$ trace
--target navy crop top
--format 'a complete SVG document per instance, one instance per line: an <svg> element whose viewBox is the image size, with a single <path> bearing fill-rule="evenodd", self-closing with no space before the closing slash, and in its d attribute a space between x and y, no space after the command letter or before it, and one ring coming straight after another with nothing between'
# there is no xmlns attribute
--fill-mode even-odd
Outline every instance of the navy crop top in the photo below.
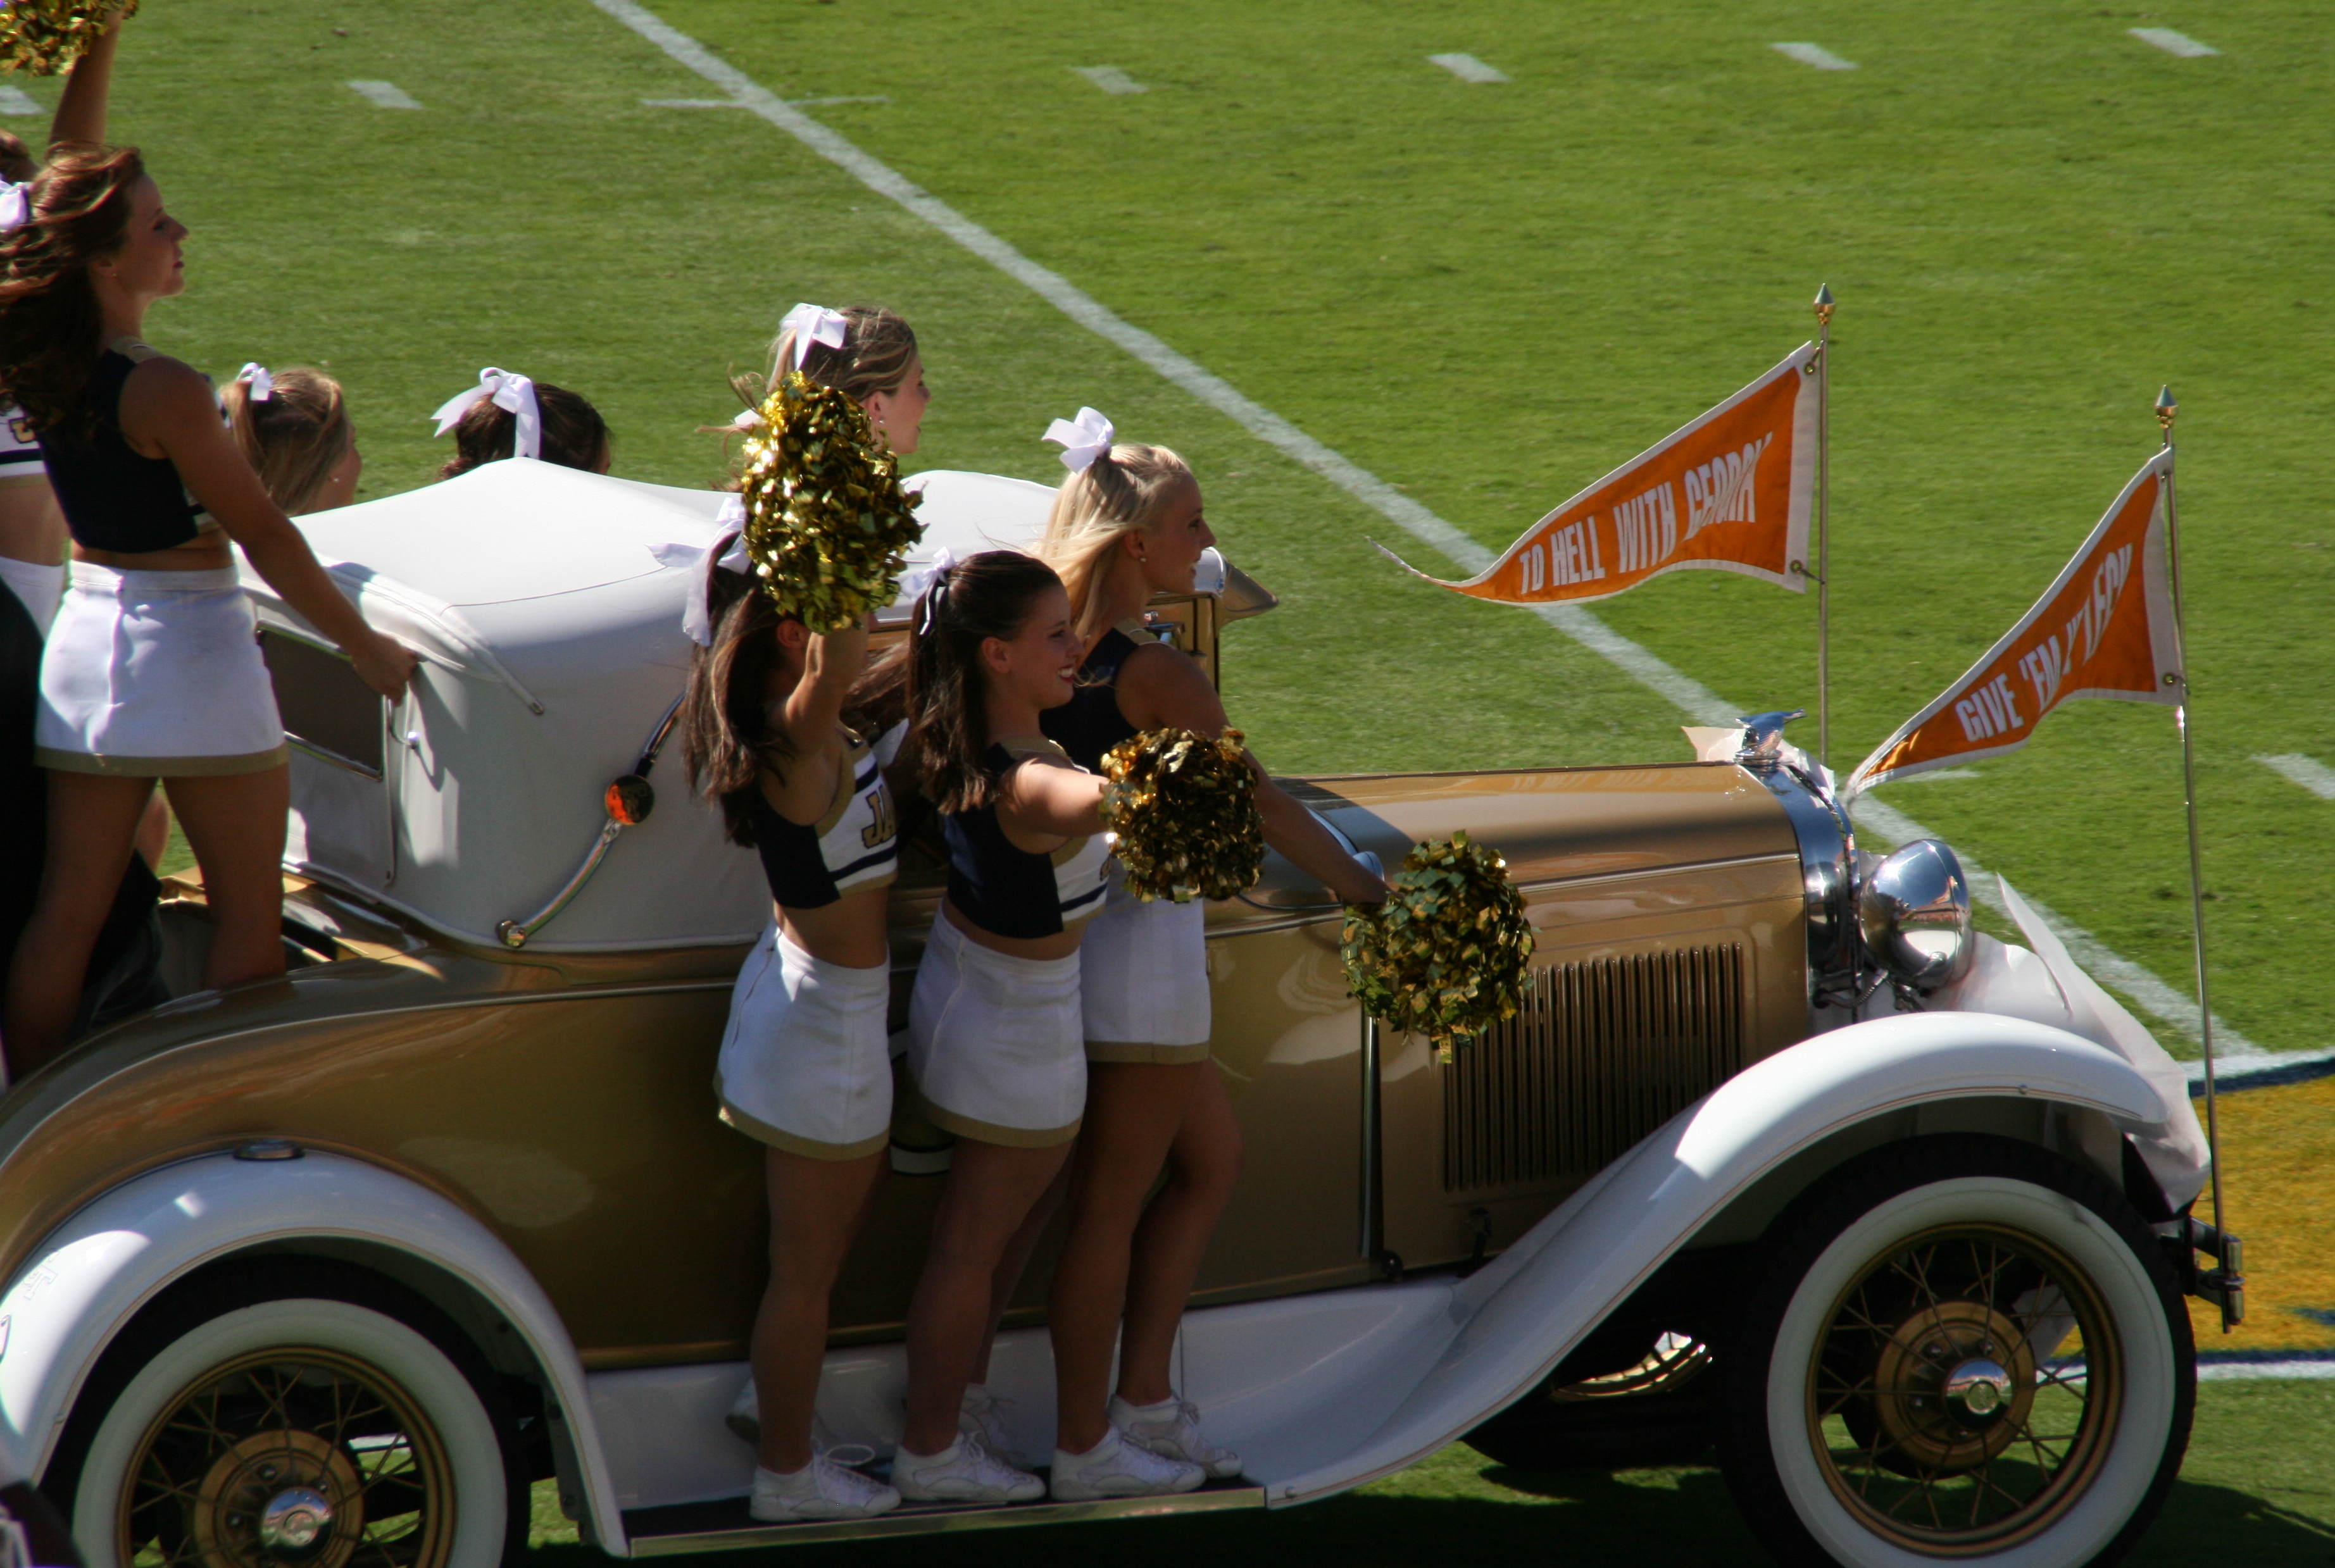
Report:
<svg viewBox="0 0 2335 1568"><path fill-rule="evenodd" d="M1140 733L1124 716L1119 704L1117 681L1122 667L1140 645L1120 627L1113 627L1103 634L1080 665L1078 681L1069 703L1041 712L1041 727L1046 736L1059 743L1072 760L1090 771L1100 770L1102 756L1116 745Z"/></svg>
<svg viewBox="0 0 2335 1568"><path fill-rule="evenodd" d="M104 351L87 384L83 400L95 422L83 433L40 433L39 445L47 473L75 542L90 548L125 554L172 549L218 526L191 497L169 458L146 458L130 447L118 420L123 384L139 363L156 356L150 348L126 340Z"/></svg>
<svg viewBox="0 0 2335 1568"><path fill-rule="evenodd" d="M897 828L891 799L877 760L867 744L855 740L838 774L836 795L824 817L815 825L796 824L777 812L758 786L748 799L748 814L772 896L783 907L808 909L832 905L849 893L890 883L897 870Z"/></svg>
<svg viewBox="0 0 2335 1568"><path fill-rule="evenodd" d="M942 815L942 828L949 854L948 896L956 908L981 929L1002 937L1032 938L1057 934L1100 912L1110 849L1109 839L1100 832L1071 839L1051 853L1027 852L1012 844L998 823L993 801L973 810ZM1066 757L1061 747L1041 737L989 746L983 762L1000 780L1025 758L1045 755Z"/></svg>

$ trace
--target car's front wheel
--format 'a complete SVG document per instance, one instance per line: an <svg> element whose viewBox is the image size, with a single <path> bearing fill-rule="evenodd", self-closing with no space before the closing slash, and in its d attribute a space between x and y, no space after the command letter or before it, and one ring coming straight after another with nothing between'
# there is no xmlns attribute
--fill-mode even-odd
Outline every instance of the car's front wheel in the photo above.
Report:
<svg viewBox="0 0 2335 1568"><path fill-rule="evenodd" d="M1755 1532L1782 1563L1908 1568L1977 1557L1998 1568L2067 1568L2114 1560L2145 1530L2177 1475L2195 1409L2195 1350L2185 1305L2158 1242L2117 1191L2089 1170L2031 1145L1977 1135L1917 1139L1880 1150L1829 1178L1773 1228L1732 1355L1722 1357L1721 1447L1730 1488Z"/></svg>
<svg viewBox="0 0 2335 1568"><path fill-rule="evenodd" d="M113 1346L78 1402L49 1483L68 1485L73 1528L92 1568L492 1568L523 1543L526 1517L509 1424L490 1377L451 1325L412 1292L366 1274L326 1266L263 1263L243 1275L215 1275L161 1300Z"/></svg>

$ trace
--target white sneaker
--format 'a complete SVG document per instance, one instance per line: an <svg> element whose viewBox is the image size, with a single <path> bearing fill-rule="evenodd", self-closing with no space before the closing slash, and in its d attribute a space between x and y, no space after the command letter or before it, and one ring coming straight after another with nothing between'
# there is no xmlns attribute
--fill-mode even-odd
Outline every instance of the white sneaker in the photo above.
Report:
<svg viewBox="0 0 2335 1568"><path fill-rule="evenodd" d="M1108 1418L1133 1442L1158 1455L1198 1466L1212 1480L1239 1477L1245 1466L1238 1453L1208 1442L1199 1430L1197 1408L1177 1398L1144 1407L1135 1407L1115 1395L1109 1407Z"/></svg>
<svg viewBox="0 0 2335 1568"><path fill-rule="evenodd" d="M1187 1492L1200 1486L1207 1477L1199 1466L1159 1455L1130 1440L1114 1425L1102 1441L1086 1454L1073 1455L1056 1449L1051 1471L1051 1495L1058 1501L1085 1501L1113 1497L1156 1495Z"/></svg>
<svg viewBox="0 0 2335 1568"><path fill-rule="evenodd" d="M980 1437L991 1456L1010 1465L1016 1459L1003 1412L1014 1401L996 1395L984 1385L972 1384L965 1389L960 1410L959 1432Z"/></svg>
<svg viewBox="0 0 2335 1568"><path fill-rule="evenodd" d="M789 1475L757 1466L749 1512L755 1520L774 1523L874 1517L898 1506L902 1493L840 1463L824 1450L816 1450L811 1463Z"/></svg>
<svg viewBox="0 0 2335 1568"><path fill-rule="evenodd" d="M912 1502L993 1505L1035 1501L1046 1495L1046 1484L1038 1477L1016 1468L992 1455L979 1435L964 1434L950 1448L933 1456L918 1456L903 1447L896 1451L891 1476L902 1497Z"/></svg>

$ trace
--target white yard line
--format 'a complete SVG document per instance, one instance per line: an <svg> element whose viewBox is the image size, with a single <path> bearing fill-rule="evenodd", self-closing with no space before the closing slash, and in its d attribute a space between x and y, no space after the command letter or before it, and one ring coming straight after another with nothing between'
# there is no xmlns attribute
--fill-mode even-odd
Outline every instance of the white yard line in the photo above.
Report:
<svg viewBox="0 0 2335 1568"><path fill-rule="evenodd" d="M1429 62L1442 68L1464 81L1478 83L1506 83L1511 80L1507 74L1469 53L1448 53L1428 55Z"/></svg>
<svg viewBox="0 0 2335 1568"><path fill-rule="evenodd" d="M733 99L673 99L648 98L641 101L644 106L687 109L734 110L749 107ZM862 103L890 103L889 95L853 95L805 98L785 101L799 107Z"/></svg>
<svg viewBox="0 0 2335 1568"><path fill-rule="evenodd" d="M2186 58L2218 56L2222 52L2173 29L2157 27L2135 27L2127 30L2130 35L2175 56Z"/></svg>
<svg viewBox="0 0 2335 1568"><path fill-rule="evenodd" d="M2197 1369L2198 1380L2324 1379L2335 1379L2335 1359L2300 1356L2288 1360L2237 1362L2201 1362Z"/></svg>
<svg viewBox="0 0 2335 1568"><path fill-rule="evenodd" d="M1138 94L1149 91L1147 85L1137 81L1118 66L1102 65L1070 68L1076 73L1107 93L1117 95Z"/></svg>
<svg viewBox="0 0 2335 1568"><path fill-rule="evenodd" d="M1378 512L1418 542L1433 547L1472 574L1490 565L1495 554L1458 528L1266 408L1153 334L1125 321L1082 290L888 168L838 134L799 111L632 0L593 0L596 5L702 78L731 92L740 103L1043 298L1075 323L1112 343L1177 386ZM1582 605L1536 605L1531 612L1673 703L1699 724L1731 725L1745 711L1613 629ZM2029 897L2028 902L2056 930L2077 960L2164 1021L2194 1036L2199 1033L2200 1013L2194 1001ZM1867 796L1858 806L1858 818L1893 844L1934 835L1902 813ZM2216 1040L2231 1053L2262 1051L2216 1019ZM1996 904L1991 880L1966 857L1962 863L1982 900Z"/></svg>
<svg viewBox="0 0 2335 1568"><path fill-rule="evenodd" d="M2335 800L2335 770L2305 755L2295 754L2257 756L2253 760L2269 768L2300 787L2324 799Z"/></svg>
<svg viewBox="0 0 2335 1568"><path fill-rule="evenodd" d="M392 110L420 110L423 105L390 82L367 80L350 80L345 85L380 108Z"/></svg>
<svg viewBox="0 0 2335 1568"><path fill-rule="evenodd" d="M0 84L0 114L12 115L36 115L44 112L40 104L19 87L13 84Z"/></svg>
<svg viewBox="0 0 2335 1568"><path fill-rule="evenodd" d="M1836 72L1854 71L1860 68L1856 63L1843 58L1811 42L1780 42L1769 45L1775 51L1818 70Z"/></svg>

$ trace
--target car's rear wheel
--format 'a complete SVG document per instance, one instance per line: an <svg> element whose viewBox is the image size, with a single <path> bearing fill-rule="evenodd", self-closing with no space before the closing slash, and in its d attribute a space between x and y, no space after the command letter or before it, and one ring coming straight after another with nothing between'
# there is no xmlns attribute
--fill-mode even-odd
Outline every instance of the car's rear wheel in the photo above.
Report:
<svg viewBox="0 0 2335 1568"><path fill-rule="evenodd" d="M78 1403L50 1484L68 1484L74 1533L93 1568L491 1568L523 1544L526 1516L510 1424L487 1372L451 1323L410 1292L353 1270L263 1263L248 1277L215 1277L163 1300L115 1344Z"/></svg>
<svg viewBox="0 0 2335 1568"><path fill-rule="evenodd" d="M1919 1139L1880 1151L1830 1178L1773 1229L1733 1354L1721 1360L1720 1443L1731 1491L1761 1542L1783 1563L1897 1568L1978 1556L2001 1568L2063 1568L2113 1561L2146 1529L2176 1476L2194 1414L2195 1352L2185 1309L2161 1247L2119 1194L2090 1171L2036 1147L1995 1137L1959 1136Z"/></svg>

